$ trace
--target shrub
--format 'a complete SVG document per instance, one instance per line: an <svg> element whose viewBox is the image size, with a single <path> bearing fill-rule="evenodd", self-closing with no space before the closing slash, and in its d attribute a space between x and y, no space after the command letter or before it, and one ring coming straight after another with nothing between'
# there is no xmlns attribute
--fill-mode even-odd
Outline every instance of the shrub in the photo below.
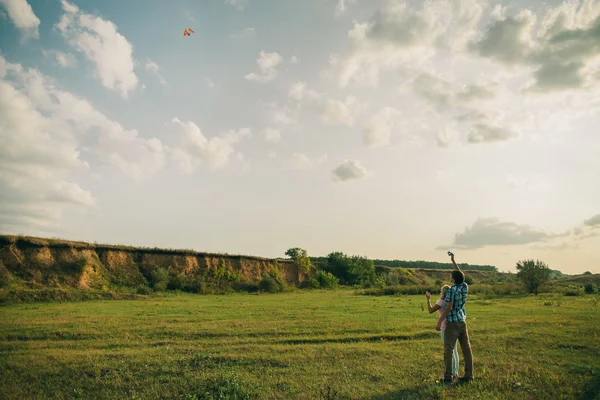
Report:
<svg viewBox="0 0 600 400"><path fill-rule="evenodd" d="M339 283L339 279L332 274L328 272L322 271L318 271L315 278L317 282L319 287L326 288L333 288L337 287ZM313 280L312 278L311 281Z"/></svg>
<svg viewBox="0 0 600 400"><path fill-rule="evenodd" d="M473 284L473 280L470 276L466 276L464 281L469 285L472 285Z"/></svg>
<svg viewBox="0 0 600 400"><path fill-rule="evenodd" d="M306 281L305 286L306 287L313 289L316 289L320 287L320 284L318 280L314 278L310 278L310 279ZM319 272L321 272L320 270Z"/></svg>
<svg viewBox="0 0 600 400"><path fill-rule="evenodd" d="M181 275L174 275L170 277L168 285L168 289L173 290L184 290L186 282L185 283L185 278Z"/></svg>
<svg viewBox="0 0 600 400"><path fill-rule="evenodd" d="M155 268L151 273L151 278L152 288L156 291L165 291L169 282L169 275L167 270L163 268Z"/></svg>
<svg viewBox="0 0 600 400"><path fill-rule="evenodd" d="M267 274L264 274L262 279L259 284L259 290L266 292L273 293L282 292L284 289L283 285L279 282L272 276Z"/></svg>
<svg viewBox="0 0 600 400"><path fill-rule="evenodd" d="M441 287L443 283L444 282L440 279L436 279L435 281L435 285L438 286L440 286Z"/></svg>
<svg viewBox="0 0 600 400"><path fill-rule="evenodd" d="M149 287L145 285L139 285L136 290L137 294L145 295L149 295L152 293L152 289Z"/></svg>
<svg viewBox="0 0 600 400"><path fill-rule="evenodd" d="M594 289L593 284L589 282L584 285L584 292L588 294L591 294L595 292Z"/></svg>
<svg viewBox="0 0 600 400"><path fill-rule="evenodd" d="M577 290L569 289L565 291L564 295L567 296L578 296L580 294Z"/></svg>

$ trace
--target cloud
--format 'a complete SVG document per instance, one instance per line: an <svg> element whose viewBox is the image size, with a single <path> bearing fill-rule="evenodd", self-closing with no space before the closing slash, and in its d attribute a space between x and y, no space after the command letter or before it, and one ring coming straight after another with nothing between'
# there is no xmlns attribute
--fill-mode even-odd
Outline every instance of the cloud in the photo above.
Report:
<svg viewBox="0 0 600 400"><path fill-rule="evenodd" d="M341 125L351 127L354 123L354 118L352 108L356 103L356 98L348 95L344 102L332 99L327 99L324 104L321 116L321 122L326 125Z"/></svg>
<svg viewBox="0 0 600 400"><path fill-rule="evenodd" d="M294 153L292 156L292 168L296 170L307 170L312 169L314 165L314 161L308 156L306 154L298 153Z"/></svg>
<svg viewBox="0 0 600 400"><path fill-rule="evenodd" d="M300 101L304 99L315 100L321 96L316 92L307 88L307 84L304 82L296 82L290 86L288 93L288 97L289 97L295 100Z"/></svg>
<svg viewBox="0 0 600 400"><path fill-rule="evenodd" d="M542 242L561 237L567 236L570 232L554 234L526 225L521 225L511 222L502 222L495 218L478 218L471 227L467 227L462 233L456 233L452 246L441 246L437 249L445 249L449 247L468 249L476 249L488 246L497 246L520 245Z"/></svg>
<svg viewBox="0 0 600 400"><path fill-rule="evenodd" d="M478 102L495 98L496 94L494 85L484 85L478 84L462 85L458 86L443 78L429 73L422 73L414 80L413 85L414 92L421 96L429 102L439 111L447 111L458 106L464 107L467 104Z"/></svg>
<svg viewBox="0 0 600 400"><path fill-rule="evenodd" d="M243 11L248 4L249 2L249 0L224 0L225 4L231 5L235 7L238 11Z"/></svg>
<svg viewBox="0 0 600 400"><path fill-rule="evenodd" d="M600 227L600 214L598 214L584 221L584 225L594 227Z"/></svg>
<svg viewBox="0 0 600 400"><path fill-rule="evenodd" d="M508 15L508 8L497 6L490 25L482 37L470 45L471 50L476 54L502 64L532 69L534 83L526 90L536 92L547 92L559 90L588 88L597 83L598 78L595 74L600 56L600 33L598 29L600 18L600 2L593 0L574 0L564 2L558 6L548 9L544 15L537 15L529 10L522 10L514 15Z"/></svg>
<svg viewBox="0 0 600 400"><path fill-rule="evenodd" d="M484 123L475 123L472 127L468 135L467 142L473 144L486 143L499 142L511 140L519 137L518 133L506 128L491 125Z"/></svg>
<svg viewBox="0 0 600 400"><path fill-rule="evenodd" d="M281 138L281 134L279 130L268 127L268 128L265 129L263 133L265 141L272 143L276 143L280 142Z"/></svg>
<svg viewBox="0 0 600 400"><path fill-rule="evenodd" d="M347 11L348 5L348 4L353 3L356 1L354 0L337 0L337 2L335 10L335 16L337 17L343 14Z"/></svg>
<svg viewBox="0 0 600 400"><path fill-rule="evenodd" d="M171 157L183 172L187 173L191 173L195 171L203 164L207 164L211 170L221 169L228 163L230 156L235 152L233 145L245 138L251 136L251 131L247 127L239 130L230 130L221 137L212 137L208 140L195 122L189 121L184 122L174 117L171 122L178 128L175 138L175 145L168 149Z"/></svg>
<svg viewBox="0 0 600 400"><path fill-rule="evenodd" d="M25 40L32 38L39 39L39 31L40 19L36 16L27 0L0 0L0 5L4 6L7 12L9 17L15 26L21 31L22 37Z"/></svg>
<svg viewBox="0 0 600 400"><path fill-rule="evenodd" d="M457 130L450 127L446 127L437 132L436 137L436 144L438 147L447 148L452 144L458 142L459 134Z"/></svg>
<svg viewBox="0 0 600 400"><path fill-rule="evenodd" d="M78 7L65 0L61 0L63 8L65 12L56 26L69 45L81 52L95 65L97 74L103 86L111 90L119 92L126 99L128 93L135 89L138 83L138 78L134 71L135 64L132 56L133 47L125 37L118 33L117 28L115 24L100 17L80 11Z"/></svg>
<svg viewBox="0 0 600 400"><path fill-rule="evenodd" d="M534 93L579 89L589 89L598 84L598 67L600 63L600 34L598 28L600 17L600 2L596 0L570 0L544 10L532 10L496 5L493 9L487 1L475 0L440 0L432 2L417 2L418 6L412 6L405 2L390 0L376 10L370 18L364 21L356 21L348 33L349 45L347 51L333 57L331 69L340 87L345 87L352 82L368 85L377 85L381 71L404 69L418 70L428 61L443 53L445 59L455 60L457 56L477 62L483 68L485 59L530 76L532 82L524 91Z"/></svg>
<svg viewBox="0 0 600 400"><path fill-rule="evenodd" d="M477 27L482 17L484 8L478 0L441 0L434 2L420 2L421 9L409 8L405 2L389 1L379 8L367 22L355 22L348 35L350 41L349 48L339 59L336 58L332 66L337 71L338 85L343 88L353 81L371 85L377 85L381 69L387 70L410 64L419 66L424 57L429 58L433 53L428 49L439 48L458 50L465 48L467 44L477 33Z"/></svg>
<svg viewBox="0 0 600 400"><path fill-rule="evenodd" d="M212 78L206 77L205 76L204 81L207 85L210 88L214 88L215 84L214 83L211 79Z"/></svg>
<svg viewBox="0 0 600 400"><path fill-rule="evenodd" d="M46 57L50 57L54 59L59 65L66 68L69 67L75 67L77 64L76 58L73 54L60 51L56 50L42 50L43 55Z"/></svg>
<svg viewBox="0 0 600 400"><path fill-rule="evenodd" d="M150 60L145 64L145 66L146 70L154 74L162 85L167 85L166 81L159 72L160 68L154 61Z"/></svg>
<svg viewBox="0 0 600 400"><path fill-rule="evenodd" d="M392 131L397 127L397 122L401 114L397 109L390 107L385 107L370 118L363 130L363 144L370 147L378 147L390 145L390 139L392 135Z"/></svg>
<svg viewBox="0 0 600 400"><path fill-rule="evenodd" d="M277 72L276 68L283 60L279 53L275 52L270 52L261 51L258 58L256 62L260 70L261 74L253 73L249 73L243 77L248 80L266 83L272 80L277 76Z"/></svg>
<svg viewBox="0 0 600 400"><path fill-rule="evenodd" d="M345 182L363 179L368 175L368 171L361 165L359 161L355 160L345 160L331 171L332 176L332 180L336 182Z"/></svg>
<svg viewBox="0 0 600 400"><path fill-rule="evenodd" d="M234 33L229 36L233 39L237 39L247 37L252 37L256 36L256 32L255 28L251 27L248 27L243 30L237 33Z"/></svg>

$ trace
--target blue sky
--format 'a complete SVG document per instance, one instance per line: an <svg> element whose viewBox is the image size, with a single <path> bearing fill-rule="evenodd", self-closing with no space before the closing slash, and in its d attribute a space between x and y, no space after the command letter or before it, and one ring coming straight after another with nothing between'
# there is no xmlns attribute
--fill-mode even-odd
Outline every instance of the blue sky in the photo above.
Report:
<svg viewBox="0 0 600 400"><path fill-rule="evenodd" d="M497 265L500 270L513 270L516 261L535 257L564 272L600 271L600 191L597 184L600 168L599 108L600 50L594 27L600 15L599 1L505 3L471 0L421 2L316 0L304 1L213 0L209 1L121 1L0 0L0 180L0 231L120 244L169 247L279 257L290 247L302 247L315 256L337 251L378 258L446 261L445 249L453 249L461 262ZM182 37L187 26L196 32L190 37Z"/></svg>

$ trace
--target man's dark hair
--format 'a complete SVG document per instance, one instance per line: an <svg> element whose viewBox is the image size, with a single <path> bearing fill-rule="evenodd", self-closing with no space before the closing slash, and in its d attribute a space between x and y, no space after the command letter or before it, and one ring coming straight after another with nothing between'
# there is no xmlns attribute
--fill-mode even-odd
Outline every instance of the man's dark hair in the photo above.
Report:
<svg viewBox="0 0 600 400"><path fill-rule="evenodd" d="M452 270L452 277L454 280L456 285L457 284L461 284L464 282L465 276L463 272L458 270L454 270L453 272Z"/></svg>

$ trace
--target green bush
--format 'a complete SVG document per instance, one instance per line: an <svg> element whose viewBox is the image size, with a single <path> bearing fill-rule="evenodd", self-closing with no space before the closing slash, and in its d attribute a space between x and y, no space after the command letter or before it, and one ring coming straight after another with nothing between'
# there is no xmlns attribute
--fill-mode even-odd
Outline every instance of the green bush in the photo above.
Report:
<svg viewBox="0 0 600 400"><path fill-rule="evenodd" d="M470 276L466 276L464 281L469 285L472 285L473 284L473 280Z"/></svg>
<svg viewBox="0 0 600 400"><path fill-rule="evenodd" d="M264 274L262 279L259 284L259 290L265 292L274 293L281 292L285 289L282 283L277 281L272 275Z"/></svg>
<svg viewBox="0 0 600 400"><path fill-rule="evenodd" d="M152 289L149 287L145 285L139 285L136 290L137 294L145 295L149 295L152 293Z"/></svg>
<svg viewBox="0 0 600 400"><path fill-rule="evenodd" d="M315 289L319 288L320 286L320 284L318 280L314 278L310 278L310 279L306 281L304 286L308 288Z"/></svg>
<svg viewBox="0 0 600 400"><path fill-rule="evenodd" d="M151 271L151 280L152 288L156 291L165 291L169 282L169 274L167 270L163 268L157 268Z"/></svg>
<svg viewBox="0 0 600 400"><path fill-rule="evenodd" d="M170 290L184 290L186 285L185 278L181 275L174 275L170 277L167 287Z"/></svg>
<svg viewBox="0 0 600 400"><path fill-rule="evenodd" d="M435 285L438 286L440 286L441 287L443 283L444 282L440 279L436 279L435 281Z"/></svg>
<svg viewBox="0 0 600 400"><path fill-rule="evenodd" d="M595 292L594 289L593 284L590 282L589 282L584 285L584 292L588 294L591 294Z"/></svg>
<svg viewBox="0 0 600 400"><path fill-rule="evenodd" d="M328 272L322 271L318 271L315 277L316 281L318 282L318 286L322 288L335 288L337 287L339 283L339 279L332 274Z"/></svg>

